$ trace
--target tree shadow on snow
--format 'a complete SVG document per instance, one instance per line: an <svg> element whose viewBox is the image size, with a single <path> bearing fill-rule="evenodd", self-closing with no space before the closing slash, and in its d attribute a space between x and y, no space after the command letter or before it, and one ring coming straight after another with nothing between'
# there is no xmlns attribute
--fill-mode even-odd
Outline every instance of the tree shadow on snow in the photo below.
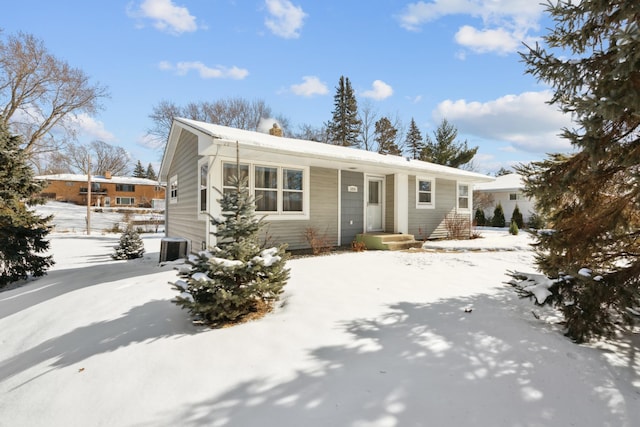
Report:
<svg viewBox="0 0 640 427"><path fill-rule="evenodd" d="M106 264L96 264L89 267L82 267L49 271L45 276L32 280L17 288L0 293L0 319L4 318L28 308L71 292L108 282L123 280L170 270L171 266L160 267L152 264L144 264L139 260L131 260L124 262L113 262Z"/></svg>
<svg viewBox="0 0 640 427"><path fill-rule="evenodd" d="M53 369L69 366L99 354L111 352L128 345L170 337L178 337L196 333L197 330L179 308L169 301L165 300L154 300L139 306L134 307L117 319L99 322L77 328L67 333L48 340L28 350L14 356L0 363L0 381L4 380L46 361L52 359L50 365Z"/></svg>
<svg viewBox="0 0 640 427"><path fill-rule="evenodd" d="M640 425L640 403L624 400L633 393L620 394L616 371L604 361L602 351L573 344L548 325L528 315L530 306L521 305L511 292L505 291L497 294L448 299L426 304L400 303L389 305L385 315L371 319L357 319L339 326L352 337L349 345L319 347L309 353L314 368L296 369L292 380L278 380L268 376L242 383L222 394L200 402L182 411L163 414L160 419L165 425L223 426L451 426ZM259 362L268 368L270 357L283 357L277 349L261 350ZM474 311L466 314L462 307L473 303Z"/></svg>

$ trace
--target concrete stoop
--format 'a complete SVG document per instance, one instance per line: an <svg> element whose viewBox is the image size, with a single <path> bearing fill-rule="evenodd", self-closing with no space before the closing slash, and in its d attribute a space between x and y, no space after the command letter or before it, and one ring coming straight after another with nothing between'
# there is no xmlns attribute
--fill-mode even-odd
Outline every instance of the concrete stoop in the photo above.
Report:
<svg viewBox="0 0 640 427"><path fill-rule="evenodd" d="M364 233L356 235L356 242L363 242L368 250L404 250L414 248L419 248L422 246L422 242L416 241L413 235L407 234L379 233Z"/></svg>

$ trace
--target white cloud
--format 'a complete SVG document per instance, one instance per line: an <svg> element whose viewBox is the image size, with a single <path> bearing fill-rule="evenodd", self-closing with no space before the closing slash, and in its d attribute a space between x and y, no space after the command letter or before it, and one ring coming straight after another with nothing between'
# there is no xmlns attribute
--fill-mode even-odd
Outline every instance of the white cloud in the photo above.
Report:
<svg viewBox="0 0 640 427"><path fill-rule="evenodd" d="M105 129L103 122L96 120L85 113L74 115L69 117L69 124L76 129L78 136L109 142L115 141L115 136L110 132Z"/></svg>
<svg viewBox="0 0 640 427"><path fill-rule="evenodd" d="M249 74L248 70L234 66L229 68L224 66L218 65L214 67L207 66L199 61L191 61L179 62L174 65L167 61L161 61L158 65L158 69L165 71L174 71L178 75L186 75L189 71L193 70L197 71L200 77L204 79L219 78L229 78L239 80L246 78Z"/></svg>
<svg viewBox="0 0 640 427"><path fill-rule="evenodd" d="M479 30L470 26L462 26L455 35L455 39L459 44L479 53L489 52L493 51L501 54L505 54L516 51L520 45L520 40L517 39L514 34L508 31L503 28Z"/></svg>
<svg viewBox="0 0 640 427"><path fill-rule="evenodd" d="M291 85L290 90L296 95L308 97L315 95L324 95L328 93L328 89L325 83L320 81L318 77L314 76L303 76L303 83Z"/></svg>
<svg viewBox="0 0 640 427"><path fill-rule="evenodd" d="M393 94L393 88L386 83L380 80L375 80L372 85L372 89L363 92L362 96L366 98L371 98L377 100L381 100L385 99L389 97Z"/></svg>
<svg viewBox="0 0 640 427"><path fill-rule="evenodd" d="M487 102L468 102L464 100L445 100L439 104L433 114L434 120L438 122L444 117L457 127L460 133L474 135L481 138L508 142L516 149L533 153L567 152L571 150L571 145L565 140L559 137L562 127L572 127L570 115L561 112L555 107L547 103L551 98L552 94L549 90L540 92L527 92L517 95L509 95Z"/></svg>
<svg viewBox="0 0 640 427"><path fill-rule="evenodd" d="M137 18L152 19L154 28L173 34L179 34L187 32L195 32L198 28L195 17L190 14L189 10L185 7L177 6L170 0L144 0L140 5L138 9L134 10L131 5L127 8L129 16Z"/></svg>
<svg viewBox="0 0 640 427"><path fill-rule="evenodd" d="M285 38L298 38L303 24L304 19L307 15L300 6L295 6L288 0L265 0L265 4L270 16L265 19L265 25L276 35Z"/></svg>
<svg viewBox="0 0 640 427"><path fill-rule="evenodd" d="M545 7L540 2L529 0L434 0L429 2L421 1L407 5L403 11L396 17L402 27L410 31L419 31L421 27L427 23L448 15L468 15L482 20L482 28L478 28L467 25L461 27L455 37L456 42L477 53L496 52L502 54L516 51L523 40L529 42L534 38L528 33L539 28L539 20Z"/></svg>

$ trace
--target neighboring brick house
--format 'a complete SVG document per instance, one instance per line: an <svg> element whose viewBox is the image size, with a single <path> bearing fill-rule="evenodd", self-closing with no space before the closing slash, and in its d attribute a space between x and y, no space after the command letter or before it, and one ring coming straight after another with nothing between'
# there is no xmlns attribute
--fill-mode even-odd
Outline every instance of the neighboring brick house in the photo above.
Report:
<svg viewBox="0 0 640 427"><path fill-rule="evenodd" d="M157 206L159 201L163 201L165 197L165 188L156 181L142 178L112 176L108 171L103 175L91 175L91 205L98 207L140 207L149 208ZM41 192L41 196L54 200L86 205L88 193L88 182L87 175L69 174L37 175L35 179L45 181L46 185Z"/></svg>

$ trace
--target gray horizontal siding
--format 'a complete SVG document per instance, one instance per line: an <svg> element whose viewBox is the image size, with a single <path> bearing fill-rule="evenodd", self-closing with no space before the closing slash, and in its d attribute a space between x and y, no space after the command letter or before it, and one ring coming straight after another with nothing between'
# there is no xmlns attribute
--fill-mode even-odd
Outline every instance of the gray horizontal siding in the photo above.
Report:
<svg viewBox="0 0 640 427"><path fill-rule="evenodd" d="M310 247L304 237L307 228L313 228L321 235L325 235L331 245L336 246L338 239L338 171L333 169L310 167L310 220L282 220L270 221L262 231L261 238L271 244L287 243L289 249L302 249Z"/></svg>
<svg viewBox="0 0 640 427"><path fill-rule="evenodd" d="M416 209L416 176L409 176L409 233L414 235L418 239L427 239L446 238L447 234L445 223L445 219L450 213L455 213L456 207L457 184L455 180L436 179L435 209Z"/></svg>
<svg viewBox="0 0 640 427"><path fill-rule="evenodd" d="M206 240L206 221L198 219L198 209L197 205L198 171L197 136L185 130L182 130L172 162L169 169L169 178L178 175L178 203L169 203L170 189L167 189L167 197L166 210L167 216L166 233L167 237L181 237L187 239L190 244L190 251L200 251L202 242Z"/></svg>
<svg viewBox="0 0 640 427"><path fill-rule="evenodd" d="M394 210L395 182L394 183L395 177L394 175L386 175L385 202L385 232L395 232L394 225L395 220L394 216L395 214Z"/></svg>

